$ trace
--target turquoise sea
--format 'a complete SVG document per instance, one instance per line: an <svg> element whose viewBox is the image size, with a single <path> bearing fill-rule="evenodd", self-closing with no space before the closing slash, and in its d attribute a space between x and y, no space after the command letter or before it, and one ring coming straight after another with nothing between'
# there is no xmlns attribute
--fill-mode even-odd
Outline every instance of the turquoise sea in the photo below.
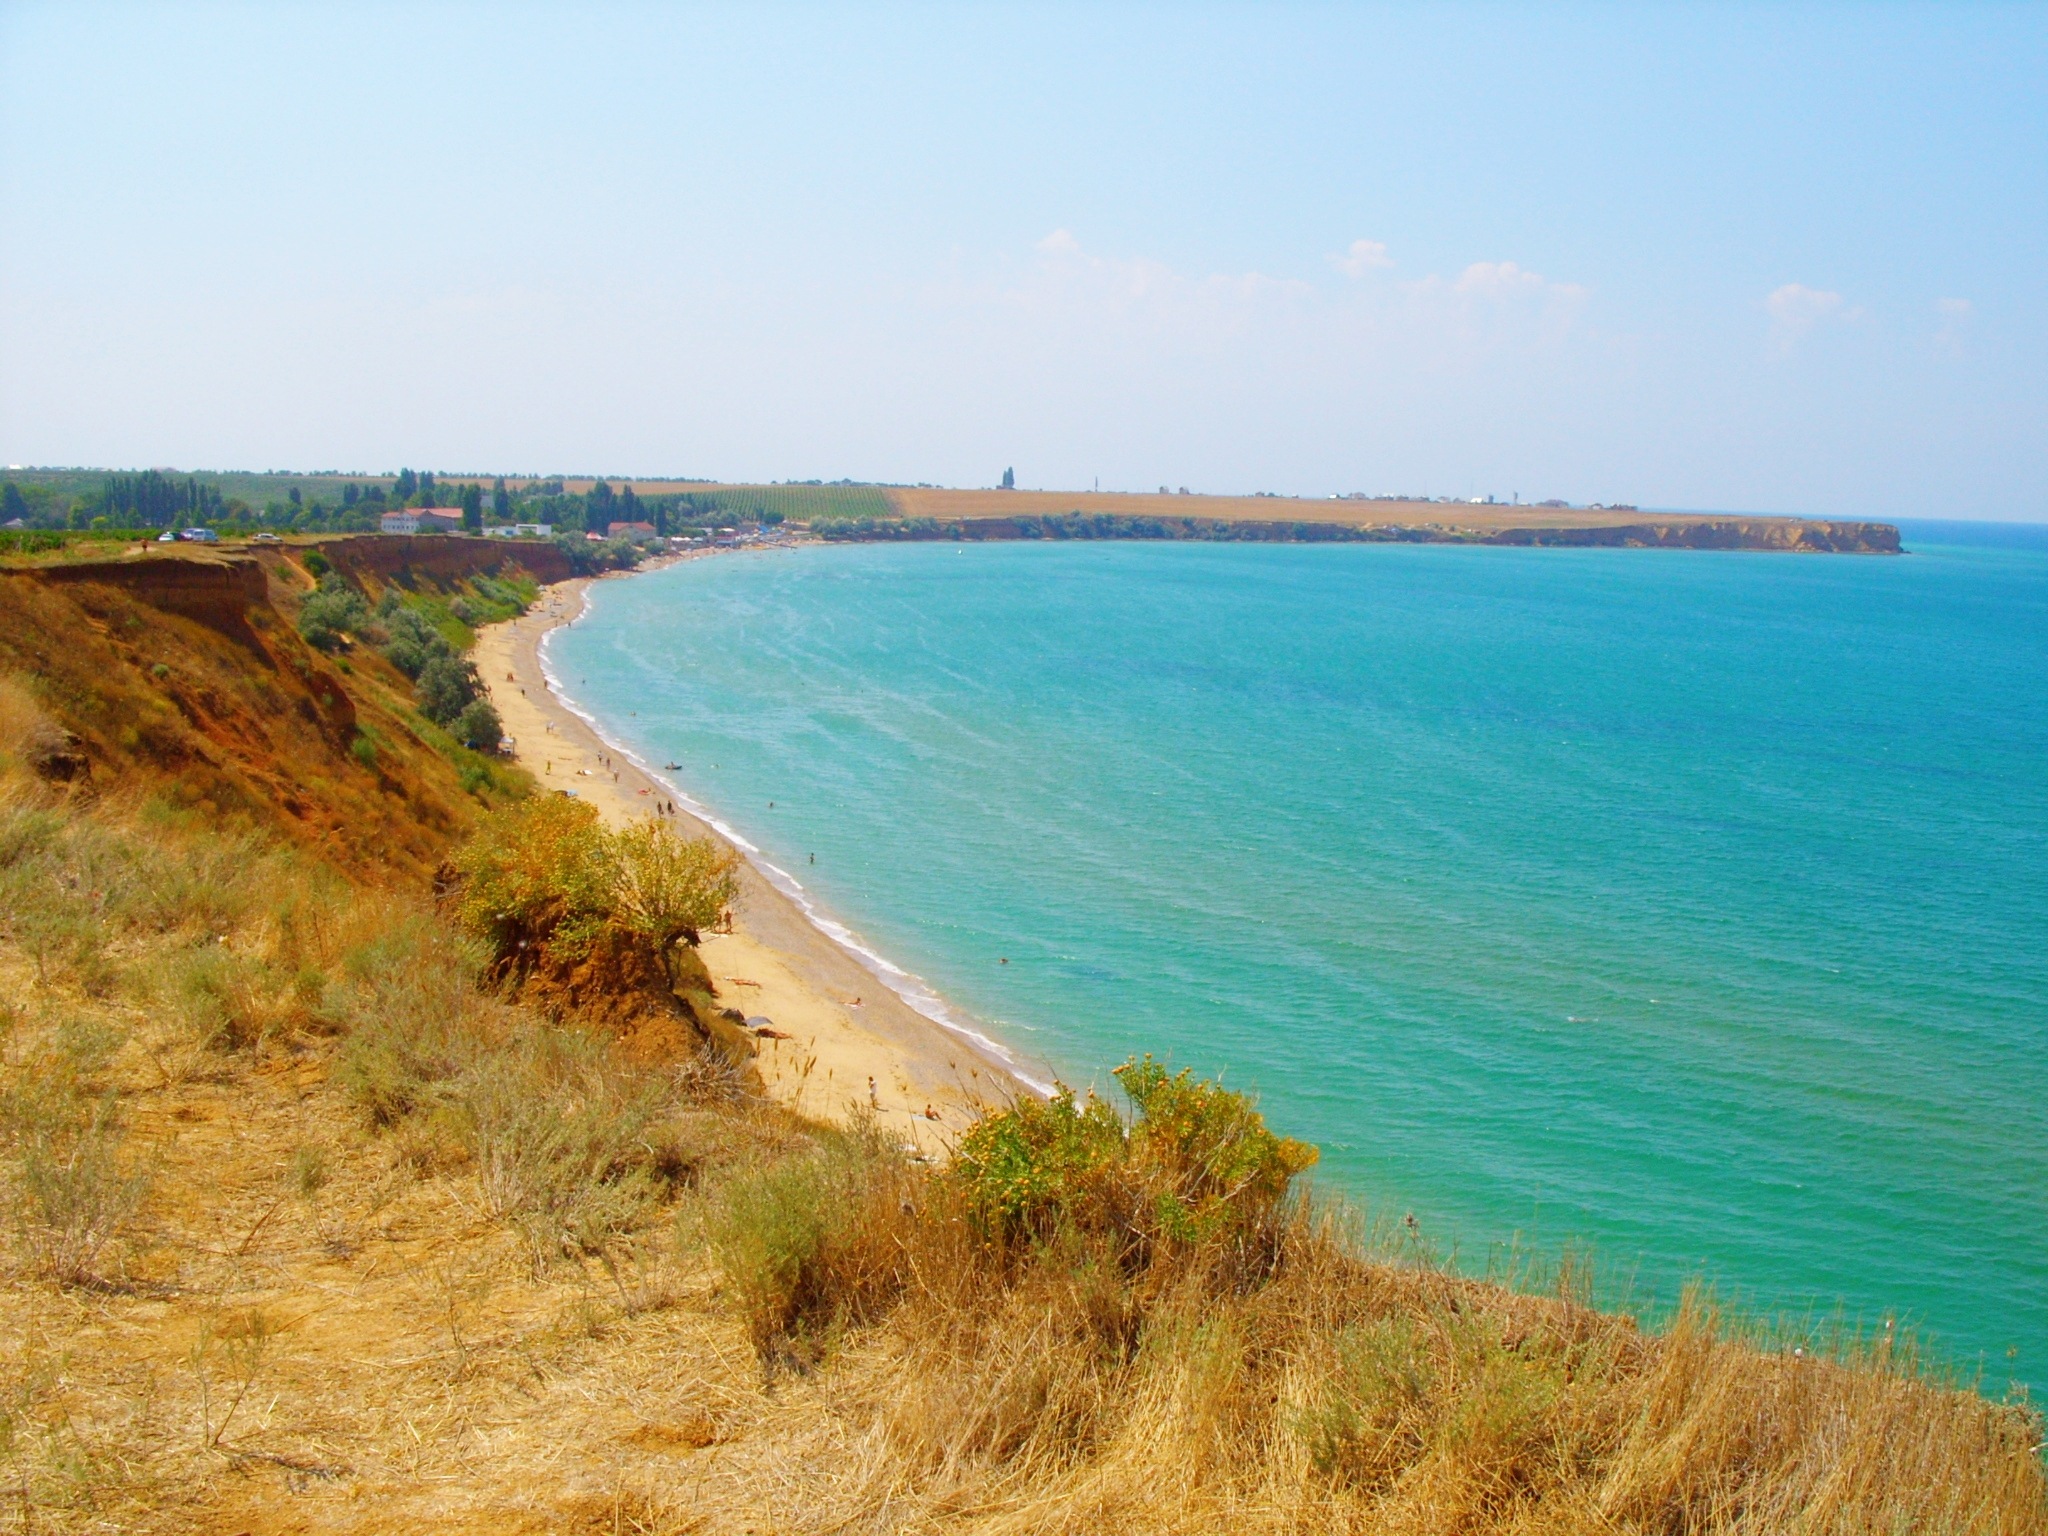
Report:
<svg viewBox="0 0 2048 1536"><path fill-rule="evenodd" d="M846 546L719 557L594 587L590 614L549 643L554 674L609 735L747 837L827 912L997 1037L1081 1086L1147 1049L1256 1092L1277 1127L1323 1146L1319 1179L1385 1216L1413 1212L1436 1245L1481 1272L1510 1244L1542 1256L1590 1246L1607 1291L1654 1307L1700 1276L1755 1313L1912 1319L1991 1390L2048 1372L2048 535L1909 526L1909 558L1414 547L1109 544Z"/></svg>

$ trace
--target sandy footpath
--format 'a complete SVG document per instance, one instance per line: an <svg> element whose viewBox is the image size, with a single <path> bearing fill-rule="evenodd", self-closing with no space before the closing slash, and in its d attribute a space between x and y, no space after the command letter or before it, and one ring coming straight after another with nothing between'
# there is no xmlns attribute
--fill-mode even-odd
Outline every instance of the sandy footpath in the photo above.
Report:
<svg viewBox="0 0 2048 1536"><path fill-rule="evenodd" d="M799 908L750 863L743 865L732 933L706 935L700 950L725 1004L768 1023L783 1038L761 1037L757 1064L769 1093L783 1103L817 1117L840 1121L856 1104L873 1104L885 1125L928 1154L943 1155L980 1110L1024 1091L1002 1064L905 1004L882 980L814 926ZM649 815L667 792L622 757L613 757L589 726L551 693L538 660L541 636L581 614L588 579L549 586L526 616L479 630L473 658L516 749L513 755L548 789L571 789L616 826ZM679 809L669 822L688 835L718 835Z"/></svg>

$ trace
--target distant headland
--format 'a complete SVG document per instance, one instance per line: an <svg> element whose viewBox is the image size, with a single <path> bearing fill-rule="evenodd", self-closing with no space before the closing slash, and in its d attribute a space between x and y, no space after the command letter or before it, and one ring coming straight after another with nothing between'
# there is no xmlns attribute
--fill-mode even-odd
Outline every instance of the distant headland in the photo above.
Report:
<svg viewBox="0 0 2048 1536"><path fill-rule="evenodd" d="M1131 494L891 489L888 494L894 517L848 519L816 526L825 538L1002 540L1153 539L1231 542L1389 542L1582 547L1736 549L1823 553L1900 553L1900 532L1891 524L1705 514L1643 513L1633 506L1589 507L1381 499L1198 496L1193 494Z"/></svg>

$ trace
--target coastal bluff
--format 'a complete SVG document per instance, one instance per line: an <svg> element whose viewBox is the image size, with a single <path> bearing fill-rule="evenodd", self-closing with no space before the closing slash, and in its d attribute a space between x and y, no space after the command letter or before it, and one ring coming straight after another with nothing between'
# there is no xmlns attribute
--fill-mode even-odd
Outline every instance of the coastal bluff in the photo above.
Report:
<svg viewBox="0 0 2048 1536"><path fill-rule="evenodd" d="M1654 548L1842 554L1900 554L1898 527L1882 522L1704 514L1644 514L1634 507L1538 507L1446 502L1299 498L891 489L887 495L890 515L814 522L818 535L836 541L1167 540L1217 542L1372 542L1599 548Z"/></svg>
<svg viewBox="0 0 2048 1536"><path fill-rule="evenodd" d="M1017 541L1156 540L1205 542L1461 544L1502 546L1705 550L1853 554L1901 554L1898 530L1890 525L1778 519L1717 519L1564 527L1473 528L1461 525L1344 524L1078 514L938 521L913 519L824 525L818 533L832 541Z"/></svg>

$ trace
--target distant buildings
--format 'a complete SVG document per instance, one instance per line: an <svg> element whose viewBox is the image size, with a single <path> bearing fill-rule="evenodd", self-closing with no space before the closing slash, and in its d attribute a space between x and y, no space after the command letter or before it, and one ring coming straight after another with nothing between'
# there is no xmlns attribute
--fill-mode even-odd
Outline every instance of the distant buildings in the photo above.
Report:
<svg viewBox="0 0 2048 1536"><path fill-rule="evenodd" d="M616 540L623 539L637 544L650 542L659 537L653 524L642 521L623 522L615 521L608 524L606 537Z"/></svg>
<svg viewBox="0 0 2048 1536"><path fill-rule="evenodd" d="M516 524L486 526L483 530L484 536L505 538L522 537L548 538L552 536L553 529L551 524L541 523L522 523Z"/></svg>
<svg viewBox="0 0 2048 1536"><path fill-rule="evenodd" d="M460 531L461 525L461 513L454 509L416 508L382 513L380 520L380 531L387 534L447 533Z"/></svg>

